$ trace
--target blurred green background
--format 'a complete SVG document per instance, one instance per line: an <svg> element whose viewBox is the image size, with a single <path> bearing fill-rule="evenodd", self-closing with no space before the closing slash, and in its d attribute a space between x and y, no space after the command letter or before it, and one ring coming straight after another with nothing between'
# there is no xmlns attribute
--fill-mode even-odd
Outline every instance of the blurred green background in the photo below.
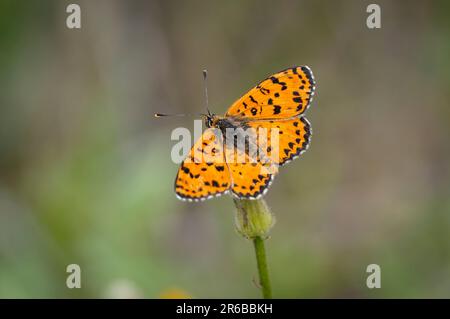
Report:
<svg viewBox="0 0 450 319"><path fill-rule="evenodd" d="M170 160L171 131L180 125L193 130L193 118L153 119L153 112L203 112L204 102L201 69L209 69L210 109L221 115L236 98L268 75L292 65L310 65L317 80L317 93L307 115L314 132L309 152L282 169L265 198L278 219L267 245L274 297L450 297L450 59L450 6L448 1L376 1L382 8L382 29L370 30L366 27L366 6L374 1L106 1L0 1L0 297L49 298L136 297L155 298L176 292L199 298L260 297L252 279L257 277L253 246L234 231L234 207L230 196L199 203L186 203L176 200L172 186L178 166ZM65 26L67 4L79 3L82 11L82 30L70 30ZM382 289L366 288L366 266L374 262L382 266ZM82 270L82 289L66 288L66 265L78 263Z"/></svg>

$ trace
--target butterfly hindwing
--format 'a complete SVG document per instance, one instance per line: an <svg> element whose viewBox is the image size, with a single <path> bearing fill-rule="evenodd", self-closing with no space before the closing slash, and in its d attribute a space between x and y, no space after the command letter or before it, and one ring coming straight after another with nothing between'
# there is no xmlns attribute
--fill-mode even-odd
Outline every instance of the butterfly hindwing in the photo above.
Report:
<svg viewBox="0 0 450 319"><path fill-rule="evenodd" d="M309 145L311 134L311 128L309 122L303 117L296 117L291 119L281 120L274 120L252 121L248 122L248 125L258 133L258 141L260 149L264 151L273 162L281 166L289 162L297 157L306 150ZM264 136L260 133L265 131Z"/></svg>
<svg viewBox="0 0 450 319"><path fill-rule="evenodd" d="M233 116L251 118L267 119L272 118L276 119L281 118L288 118L302 114L308 107L314 94L315 84L314 78L312 72L308 66L301 66L287 69L277 73L269 77L253 88L233 104L227 111L226 116Z"/></svg>
<svg viewBox="0 0 450 319"><path fill-rule="evenodd" d="M225 155L232 182L232 187L231 189L234 196L241 198L256 199L263 195L267 190L277 172L277 168L272 165L273 164L262 159L251 157L241 149L236 149L232 146L225 146Z"/></svg>
<svg viewBox="0 0 450 319"><path fill-rule="evenodd" d="M217 129L209 128L203 133L201 138L195 143L190 152L179 168L175 182L175 192L180 199L192 201L196 201L205 199L225 193L231 186L230 174L224 156L222 139L220 133Z"/></svg>

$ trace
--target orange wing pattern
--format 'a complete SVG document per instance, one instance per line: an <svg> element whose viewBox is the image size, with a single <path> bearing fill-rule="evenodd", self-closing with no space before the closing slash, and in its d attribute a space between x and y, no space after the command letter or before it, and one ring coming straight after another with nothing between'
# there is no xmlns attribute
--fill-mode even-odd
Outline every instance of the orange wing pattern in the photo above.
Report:
<svg viewBox="0 0 450 319"><path fill-rule="evenodd" d="M226 193L231 186L230 174L224 158L223 145L221 136L217 129L209 128L203 133L202 137L195 143L187 157L180 166L175 182L175 191L179 199L191 201L199 201Z"/></svg>
<svg viewBox="0 0 450 319"><path fill-rule="evenodd" d="M232 128L255 129L257 134L249 134L249 141L257 150L256 155L250 152L250 147L235 147L234 140L224 143L220 130L216 128L209 128L203 133L202 138L197 141L180 167L175 182L175 189L178 199L193 201L202 200L226 193L230 190L234 196L241 198L255 199L264 195L278 171L278 167L287 163L294 159L307 149L310 141L311 131L310 125L306 118L300 116L309 106L314 94L315 84L313 74L307 66L300 66L287 69L271 76L256 86L231 106L225 116L229 121L225 125L219 126L223 129L231 125ZM273 128L278 134L272 135Z"/></svg>
<svg viewBox="0 0 450 319"><path fill-rule="evenodd" d="M277 120L251 121L247 124L258 132L258 141L260 149L264 151L268 155L272 162L281 166L296 158L308 148L311 134L311 130L309 122L303 117L298 117L285 120ZM264 138L260 138L259 132L262 132L261 128L266 129L267 133L264 134ZM270 133L272 129L277 129L278 136L276 133L274 136Z"/></svg>
<svg viewBox="0 0 450 319"><path fill-rule="evenodd" d="M234 196L241 198L255 199L260 197L265 194L272 181L274 176L277 172L277 168L272 165L272 163L262 161L258 159L252 159L243 150L237 149L236 153L233 145L229 146L231 147L225 146L225 155L229 171L231 175L232 185L231 189ZM241 158L245 158L243 162L236 161Z"/></svg>
<svg viewBox="0 0 450 319"><path fill-rule="evenodd" d="M234 103L228 110L225 116L236 116L252 118L266 119L270 118L277 119L293 117L303 113L309 105L314 94L315 84L314 78L312 72L308 66L301 66L287 69L271 76L259 84Z"/></svg>

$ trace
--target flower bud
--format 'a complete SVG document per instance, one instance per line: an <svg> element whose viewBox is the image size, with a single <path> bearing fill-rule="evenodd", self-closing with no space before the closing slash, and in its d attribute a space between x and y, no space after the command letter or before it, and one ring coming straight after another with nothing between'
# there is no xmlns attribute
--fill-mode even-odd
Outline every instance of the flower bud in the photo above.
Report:
<svg viewBox="0 0 450 319"><path fill-rule="evenodd" d="M235 222L238 232L248 239L252 239L256 237L266 238L270 230L275 223L275 218L269 209L264 199L253 200L243 199L236 199L235 197L234 202L236 206Z"/></svg>

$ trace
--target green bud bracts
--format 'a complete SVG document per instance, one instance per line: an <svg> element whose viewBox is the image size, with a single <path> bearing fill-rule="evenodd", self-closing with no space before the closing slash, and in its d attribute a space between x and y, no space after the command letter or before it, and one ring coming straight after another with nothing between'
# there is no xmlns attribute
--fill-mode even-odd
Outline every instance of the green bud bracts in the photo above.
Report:
<svg viewBox="0 0 450 319"><path fill-rule="evenodd" d="M234 202L236 206L235 221L237 229L244 237L251 239L258 237L263 239L267 237L271 229L275 223L275 219L263 198L257 200L239 199L234 198Z"/></svg>

